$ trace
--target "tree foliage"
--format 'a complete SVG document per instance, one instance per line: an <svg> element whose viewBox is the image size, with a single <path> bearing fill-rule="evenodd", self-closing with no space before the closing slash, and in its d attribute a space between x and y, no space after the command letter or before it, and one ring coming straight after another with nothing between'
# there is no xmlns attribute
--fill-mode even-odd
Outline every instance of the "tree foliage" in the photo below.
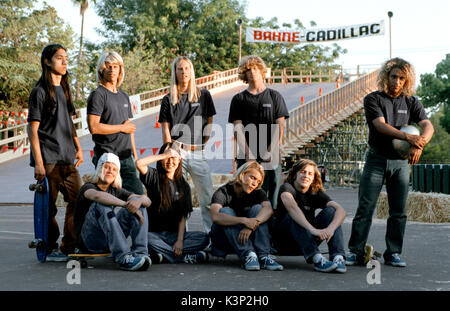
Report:
<svg viewBox="0 0 450 311"><path fill-rule="evenodd" d="M126 51L132 51L141 38L143 42L142 47L152 54L168 80L167 70L175 57L179 55L188 55L194 62L198 76L209 74L214 70L225 70L236 67L238 39L236 20L244 14L244 7L236 0L165 0L157 1L143 0L103 0L96 6L98 15L102 17L102 22L106 30L103 34L110 42L118 44Z"/></svg>
<svg viewBox="0 0 450 311"><path fill-rule="evenodd" d="M440 118L440 125L450 134L450 112L449 108L450 102L450 54L447 54L445 59L437 64L434 74L427 73L420 76L420 87L418 88L417 95L421 97L421 100L425 107L432 108L435 111L442 109L442 115Z"/></svg>
<svg viewBox="0 0 450 311"><path fill-rule="evenodd" d="M171 61L178 55L187 55L192 59L198 76L206 75L216 70L227 70L238 66L239 26L235 23L239 18L243 20L243 34L247 25L254 27L268 27L276 29L280 28L276 17L266 22L261 17L249 21L245 16L245 7L238 0L163 0L159 1L143 0L101 0L96 7L97 14L101 17L106 30L102 33L110 42L121 46L124 51L132 51L142 38L141 48L155 55L155 63L160 67L163 80L169 81L169 75L166 71L170 66ZM244 34L242 38L243 43L242 54L258 54L266 61L269 66L276 68L295 66L311 67L332 64L339 54L347 52L336 45L331 48L318 45L272 44L263 43L257 44L246 44ZM300 21L296 19L295 28L304 28ZM283 28L292 28L291 24L283 24Z"/></svg>
<svg viewBox="0 0 450 311"><path fill-rule="evenodd" d="M70 27L66 25L57 15L55 9L45 4L42 9L32 9L36 4L37 0L0 0L0 23L2 27L0 34L0 109L18 110L23 106L27 105L29 93L41 74L40 63L40 57L42 49L49 43L59 43L71 50L73 46L73 33Z"/></svg>

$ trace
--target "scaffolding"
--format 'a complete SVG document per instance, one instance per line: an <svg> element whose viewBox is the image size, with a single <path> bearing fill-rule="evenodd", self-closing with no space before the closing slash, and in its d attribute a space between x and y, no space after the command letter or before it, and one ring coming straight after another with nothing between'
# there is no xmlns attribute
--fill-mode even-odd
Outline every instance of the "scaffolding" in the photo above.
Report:
<svg viewBox="0 0 450 311"><path fill-rule="evenodd" d="M326 132L286 158L283 169L287 170L296 162L301 158L307 158L312 160L320 166L324 167L326 171L325 179L329 184L349 186L359 184L359 182L365 160L365 155L368 148L367 140L368 134L368 130L363 108L342 121L339 122Z"/></svg>

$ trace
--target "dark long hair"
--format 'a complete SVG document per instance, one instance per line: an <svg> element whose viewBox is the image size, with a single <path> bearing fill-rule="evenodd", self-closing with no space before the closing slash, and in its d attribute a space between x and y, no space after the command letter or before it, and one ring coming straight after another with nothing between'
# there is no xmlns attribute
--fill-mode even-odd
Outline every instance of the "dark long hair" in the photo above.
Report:
<svg viewBox="0 0 450 311"><path fill-rule="evenodd" d="M156 167L158 174L159 180L160 194L161 202L159 207L160 211L165 211L169 210L172 206L173 202L172 201L171 190L167 173L162 164L162 161L157 161ZM183 198L188 192L189 185L185 180L182 173L182 165L181 160L174 174L174 180L175 186L179 194L178 196L179 200L191 200L191 197ZM169 148L171 148L172 144L171 142L162 145L159 151L159 155L163 153Z"/></svg>
<svg viewBox="0 0 450 311"><path fill-rule="evenodd" d="M46 92L45 106L49 109L53 109L56 107L55 94L54 87L52 82L51 71L47 64L45 62L45 58L49 62L51 62L54 55L59 49L63 49L64 51L68 51L62 45L58 44L52 44L45 47L42 52L41 57L41 61L42 73L40 78L36 84L36 86L41 85ZM69 74L67 70L61 80L61 85L64 91L67 105L71 108L69 111L73 109L73 104L70 89L69 78Z"/></svg>

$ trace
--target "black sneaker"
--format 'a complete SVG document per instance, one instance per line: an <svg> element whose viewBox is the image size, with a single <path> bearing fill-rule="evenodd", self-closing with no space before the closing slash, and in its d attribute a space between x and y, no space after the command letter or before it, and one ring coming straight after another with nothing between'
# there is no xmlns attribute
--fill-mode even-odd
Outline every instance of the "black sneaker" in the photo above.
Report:
<svg viewBox="0 0 450 311"><path fill-rule="evenodd" d="M208 261L208 257L207 253L203 251L200 251L195 254L188 254L183 257L183 261L186 263L192 263L190 264L200 263Z"/></svg>
<svg viewBox="0 0 450 311"><path fill-rule="evenodd" d="M120 269L130 271L135 271L140 270L141 267L148 262L145 257L136 257L131 254L128 254L124 256L124 258L120 264Z"/></svg>

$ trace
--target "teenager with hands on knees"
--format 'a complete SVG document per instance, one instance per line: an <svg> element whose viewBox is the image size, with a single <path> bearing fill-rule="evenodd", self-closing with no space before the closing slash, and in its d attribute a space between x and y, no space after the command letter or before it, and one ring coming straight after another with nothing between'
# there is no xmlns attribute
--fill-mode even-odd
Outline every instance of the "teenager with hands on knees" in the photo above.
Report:
<svg viewBox="0 0 450 311"><path fill-rule="evenodd" d="M119 264L121 269L131 271L146 270L151 264L147 246L148 242L147 232L148 220L146 208L150 206L151 202L147 196L134 194L122 188L122 180L119 172L121 165L119 157L112 153L105 153L99 158L95 175L91 181L84 184L79 191L74 216L74 224L78 247L82 252L97 253L111 252L112 257ZM131 236L132 244L130 248L127 240L127 236ZM122 207L116 214L115 207Z"/></svg>
<svg viewBox="0 0 450 311"><path fill-rule="evenodd" d="M264 168L254 160L245 163L237 170L232 181L222 186L214 193L211 204L211 215L213 222L210 234L212 245L211 254L220 257L224 257L228 254L237 254L243 264L245 269L249 271L255 271L261 268L274 271L283 270L283 266L276 262L270 252L271 246L268 222L273 213L271 204L264 190L260 189L264 179Z"/></svg>
<svg viewBox="0 0 450 311"><path fill-rule="evenodd" d="M313 263L315 271L326 272L336 271L342 273L346 272L343 234L341 225L345 218L346 214L343 208L326 194L322 185L320 174L315 163L310 160L302 159L290 169L285 182L280 189L277 209L274 216L273 239L274 244L279 253L302 254L308 263ZM326 259L317 248L324 240L328 245L330 260ZM316 216L315 209L322 209Z"/></svg>

